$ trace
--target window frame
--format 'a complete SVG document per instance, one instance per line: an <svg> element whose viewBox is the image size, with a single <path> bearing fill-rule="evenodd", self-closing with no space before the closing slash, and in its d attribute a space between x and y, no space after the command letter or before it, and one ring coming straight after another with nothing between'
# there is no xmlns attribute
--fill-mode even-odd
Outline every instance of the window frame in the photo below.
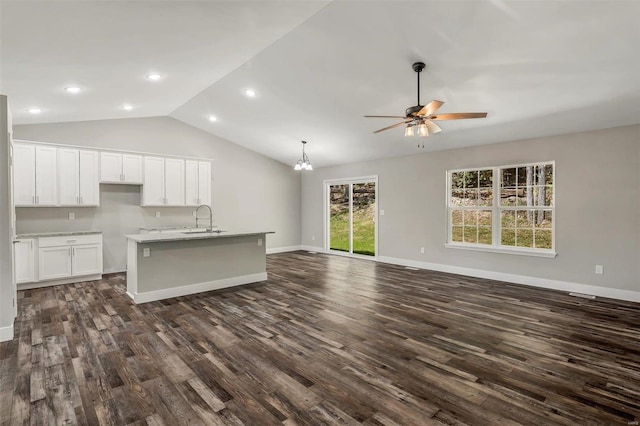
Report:
<svg viewBox="0 0 640 426"><path fill-rule="evenodd" d="M447 219L447 239L445 244L446 248L480 251L509 254L542 257L556 257L556 197L556 174L555 161L540 161L535 162L507 165L465 168L461 169L451 169L446 171L446 199L445 208ZM501 192L502 170L506 169L533 166L546 166L551 164L553 172L551 186L553 188L551 206L501 206ZM551 249L501 245L502 231L502 225L501 221L502 211L533 210L551 211L552 222L551 227ZM493 198L491 206L480 206L464 207L451 205L452 185L452 173L480 171L492 169L493 183L492 181ZM492 244L462 242L456 242L452 241L453 222L452 218L453 210L471 210L475 211L484 210L490 210L492 215L491 228Z"/></svg>

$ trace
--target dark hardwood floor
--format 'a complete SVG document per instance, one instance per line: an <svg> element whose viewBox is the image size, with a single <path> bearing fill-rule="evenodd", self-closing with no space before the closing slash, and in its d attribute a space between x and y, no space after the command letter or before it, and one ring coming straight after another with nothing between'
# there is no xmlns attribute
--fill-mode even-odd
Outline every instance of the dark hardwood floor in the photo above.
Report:
<svg viewBox="0 0 640 426"><path fill-rule="evenodd" d="M268 256L268 282L135 306L126 296L124 275L111 275L101 281L20 291L15 340L0 344L0 421L1 425L42 424L230 425L319 424L415 425L447 424L492 425L628 425L640 416L640 305L612 300L583 300L557 292L485 280L394 266L336 256L295 252Z"/></svg>

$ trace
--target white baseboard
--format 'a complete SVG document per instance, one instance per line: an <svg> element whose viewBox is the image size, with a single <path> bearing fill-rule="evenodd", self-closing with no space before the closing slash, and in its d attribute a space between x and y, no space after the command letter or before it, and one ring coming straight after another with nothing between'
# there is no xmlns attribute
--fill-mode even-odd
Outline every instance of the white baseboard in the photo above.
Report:
<svg viewBox="0 0 640 426"><path fill-rule="evenodd" d="M203 292L241 285L263 281L267 281L267 272L254 274L212 281L192 284L183 286L145 292L139 293L133 293L127 292L127 295L137 304L160 300Z"/></svg>
<svg viewBox="0 0 640 426"><path fill-rule="evenodd" d="M271 254L287 252L302 250L302 246L298 245L296 246L287 246L283 247L271 248L266 249L266 254Z"/></svg>
<svg viewBox="0 0 640 426"><path fill-rule="evenodd" d="M301 247L300 245L300 250L316 252L321 253L325 253L325 251L323 247L319 247L303 245Z"/></svg>
<svg viewBox="0 0 640 426"><path fill-rule="evenodd" d="M640 302L640 292L634 291L611 288L590 285L542 278L498 272L456 266L424 262L389 257L379 256L376 261L392 264L468 276L501 281L537 287L585 294L621 300L636 302Z"/></svg>
<svg viewBox="0 0 640 426"><path fill-rule="evenodd" d="M102 279L102 274L96 274L92 275L73 277L62 279L51 280L17 284L17 290L24 290L44 287L48 287L57 285L66 284L76 283L90 281L96 281Z"/></svg>
<svg viewBox="0 0 640 426"><path fill-rule="evenodd" d="M119 268L111 268L109 269L104 269L103 274L124 273L125 271L126 273L126 268L123 269Z"/></svg>
<svg viewBox="0 0 640 426"><path fill-rule="evenodd" d="M13 340L14 336L14 328L12 324L11 326L5 327L1 327L0 330L0 342Z"/></svg>

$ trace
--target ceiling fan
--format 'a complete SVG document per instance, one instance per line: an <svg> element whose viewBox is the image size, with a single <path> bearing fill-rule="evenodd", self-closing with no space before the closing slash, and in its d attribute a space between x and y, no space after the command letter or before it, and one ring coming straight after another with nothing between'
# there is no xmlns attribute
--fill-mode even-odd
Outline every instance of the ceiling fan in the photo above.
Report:
<svg viewBox="0 0 640 426"><path fill-rule="evenodd" d="M430 134L436 134L443 130L432 121L447 120L451 120L477 118L483 118L487 116L487 112L471 113L448 113L436 114L436 111L445 103L437 100L433 100L424 106L420 104L420 74L425 67L425 63L421 62L417 62L412 65L413 69L417 74L417 105L407 108L405 112L406 116L375 116L369 115L363 116L369 118L393 118L404 119L399 123L372 132L377 133L391 129L399 126L406 125L405 130L405 136L412 136L417 135L421 137L426 137Z"/></svg>

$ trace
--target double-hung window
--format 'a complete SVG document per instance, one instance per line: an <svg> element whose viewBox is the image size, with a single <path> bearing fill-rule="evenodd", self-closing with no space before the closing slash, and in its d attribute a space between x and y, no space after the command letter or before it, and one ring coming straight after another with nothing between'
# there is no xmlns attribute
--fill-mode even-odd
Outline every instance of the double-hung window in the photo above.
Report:
<svg viewBox="0 0 640 426"><path fill-rule="evenodd" d="M448 225L448 247L545 256L555 256L554 231L554 162L546 162L510 166L492 167L447 171Z"/></svg>

